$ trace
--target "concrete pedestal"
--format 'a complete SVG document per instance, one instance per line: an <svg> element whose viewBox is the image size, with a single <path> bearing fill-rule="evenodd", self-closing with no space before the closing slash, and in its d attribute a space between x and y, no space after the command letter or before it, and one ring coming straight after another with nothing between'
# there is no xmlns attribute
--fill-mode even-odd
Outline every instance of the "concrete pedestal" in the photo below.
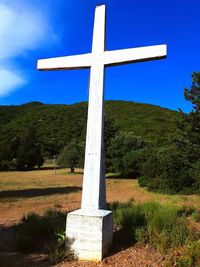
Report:
<svg viewBox="0 0 200 267"><path fill-rule="evenodd" d="M67 239L66 242L66 246L74 251L75 255L80 259L84 260L88 260L101 261L105 255L112 243L113 233L112 211L105 210L87 211L81 209L72 212L67 215L66 230L66 235Z"/></svg>

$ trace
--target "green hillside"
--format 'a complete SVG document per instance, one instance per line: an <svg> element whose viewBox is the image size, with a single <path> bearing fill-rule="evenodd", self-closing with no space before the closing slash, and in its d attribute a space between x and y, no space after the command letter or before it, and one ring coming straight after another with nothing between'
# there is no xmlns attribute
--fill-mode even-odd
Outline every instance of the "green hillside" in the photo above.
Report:
<svg viewBox="0 0 200 267"><path fill-rule="evenodd" d="M153 140L156 138L158 138L165 142L166 138L169 133L174 131L175 128L174 121L178 116L178 112L170 110L171 109L162 108L158 106L147 104L143 104L134 102L122 101L107 101L105 105L106 107L106 113L109 117L113 118L116 123L122 130L127 131L131 131L135 133L135 135L140 136L147 140Z"/></svg>
<svg viewBox="0 0 200 267"><path fill-rule="evenodd" d="M55 151L60 149L64 145L68 143L71 138L75 138L81 141L85 139L87 111L87 104L86 102L70 105L63 105L45 104L37 102L33 102L18 106L0 106L0 144L3 142L10 142L14 137L22 135L29 125L33 124L36 126L39 138L44 145L44 150L46 151L51 150L54 146ZM160 142L164 143L168 134L174 131L174 119L178 116L177 112L157 106L124 101L105 101L105 112L106 116L110 117L119 128L124 131L131 131L147 140L154 140L155 138L159 138Z"/></svg>

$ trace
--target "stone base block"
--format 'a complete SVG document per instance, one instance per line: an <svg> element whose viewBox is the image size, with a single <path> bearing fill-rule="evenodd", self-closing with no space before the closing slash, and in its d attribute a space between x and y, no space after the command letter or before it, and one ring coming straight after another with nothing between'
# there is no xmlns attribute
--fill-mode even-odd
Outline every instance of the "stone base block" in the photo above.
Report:
<svg viewBox="0 0 200 267"><path fill-rule="evenodd" d="M87 211L81 209L72 212L67 215L66 230L66 246L74 251L75 255L80 259L84 260L88 260L101 261L107 252L109 248L112 243L113 233L113 229L112 212L107 210Z"/></svg>

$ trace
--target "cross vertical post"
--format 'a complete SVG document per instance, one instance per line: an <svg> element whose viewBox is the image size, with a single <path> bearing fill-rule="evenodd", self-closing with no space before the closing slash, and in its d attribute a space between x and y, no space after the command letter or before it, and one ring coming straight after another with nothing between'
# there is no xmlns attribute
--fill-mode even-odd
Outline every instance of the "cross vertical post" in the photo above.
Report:
<svg viewBox="0 0 200 267"><path fill-rule="evenodd" d="M84 176L83 180L82 203L82 209L89 209L91 210L106 209L105 183L104 162L104 146L103 142L104 124L104 64L103 60L102 55L104 51L105 41L105 6L100 6L96 12L95 17L93 40L92 53L95 59L92 63L91 67L90 80L89 93L88 116L87 126L86 147L85 153Z"/></svg>
<svg viewBox="0 0 200 267"><path fill-rule="evenodd" d="M158 60L166 57L166 45L161 45L126 49L111 51L105 51L105 5L96 7L94 25L92 52L87 54L61 57L38 60L37 68L40 70L58 70L81 69L90 68L90 74L89 97L87 127L85 158L81 209L71 212L67 215L66 230L66 246L73 250L78 258L88 260L102 260L109 248L112 242L113 231L112 218L112 212L104 209L106 208L106 199L104 162L104 144L103 140L104 128L104 70L106 66L112 66L130 63L134 63L152 60Z"/></svg>

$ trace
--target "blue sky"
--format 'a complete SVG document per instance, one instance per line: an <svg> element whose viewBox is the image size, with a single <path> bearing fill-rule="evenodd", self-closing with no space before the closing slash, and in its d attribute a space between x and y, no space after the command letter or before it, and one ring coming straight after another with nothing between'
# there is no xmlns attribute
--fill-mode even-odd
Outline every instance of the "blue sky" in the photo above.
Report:
<svg viewBox="0 0 200 267"><path fill-rule="evenodd" d="M88 93L89 70L38 72L36 68L37 59L60 56L87 53L91 52L93 26L95 6L99 4L106 4L107 13L106 46L107 50L111 50L153 45L168 44L168 56L165 60L125 65L106 69L105 86L105 99L114 100L126 100L152 104L177 110L180 106L184 111L188 111L192 108L185 100L183 94L184 87L189 87L191 83L191 75L193 71L200 71L200 18L199 14L200 0L181 1L163 0L142 0L138 1L128 0L109 0L105 1L89 0L56 0L46 0L42 1L36 0L0 0L0 105L20 104L32 101L40 101L46 103L55 103L70 104L88 100Z"/></svg>

